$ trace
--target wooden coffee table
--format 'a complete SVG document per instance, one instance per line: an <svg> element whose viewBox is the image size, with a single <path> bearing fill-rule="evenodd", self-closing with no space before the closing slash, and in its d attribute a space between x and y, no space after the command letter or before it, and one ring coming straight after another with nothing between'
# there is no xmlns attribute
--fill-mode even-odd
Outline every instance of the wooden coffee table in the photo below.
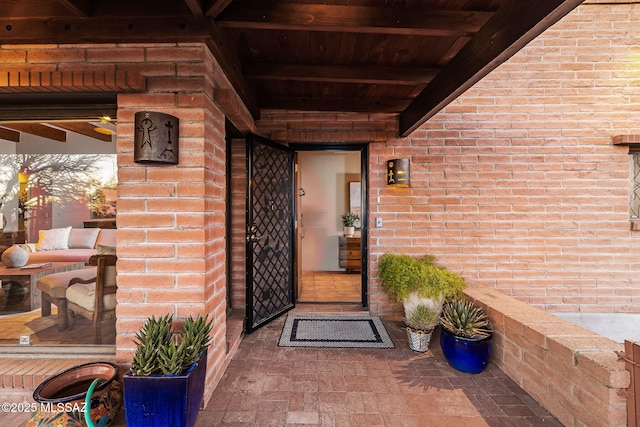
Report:
<svg viewBox="0 0 640 427"><path fill-rule="evenodd" d="M7 289L13 293L17 289L11 289L16 283L22 286L21 295L24 294L24 298L21 299L22 303L13 311L30 311L41 307L41 293L36 290L36 283L38 279L46 275L51 274L84 268L85 264L82 262L51 262L49 266L38 268L11 268L4 266L0 266L0 280L5 291L4 299L5 303L11 296L7 294ZM0 307L0 312L3 308L4 307Z"/></svg>

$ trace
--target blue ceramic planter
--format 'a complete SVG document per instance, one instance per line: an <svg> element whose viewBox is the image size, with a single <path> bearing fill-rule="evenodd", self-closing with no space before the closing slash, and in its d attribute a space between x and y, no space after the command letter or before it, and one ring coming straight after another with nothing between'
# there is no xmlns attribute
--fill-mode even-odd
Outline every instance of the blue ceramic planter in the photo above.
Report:
<svg viewBox="0 0 640 427"><path fill-rule="evenodd" d="M440 343L444 355L449 364L456 369L463 372L474 374L482 372L487 366L491 355L491 336L481 339L468 339L458 337L441 328L440 335Z"/></svg>
<svg viewBox="0 0 640 427"><path fill-rule="evenodd" d="M123 376L125 413L128 427L153 427L157 426L186 427L192 427L195 423L203 397L206 374L207 353L205 351L184 375L169 375L135 376L128 372Z"/></svg>

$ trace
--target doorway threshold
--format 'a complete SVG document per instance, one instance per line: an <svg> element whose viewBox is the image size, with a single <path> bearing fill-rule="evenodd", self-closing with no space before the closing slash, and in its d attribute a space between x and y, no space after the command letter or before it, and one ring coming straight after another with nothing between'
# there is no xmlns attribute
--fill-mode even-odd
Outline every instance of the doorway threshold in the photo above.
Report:
<svg viewBox="0 0 640 427"><path fill-rule="evenodd" d="M313 303L297 302L293 312L312 312L335 313L368 314L370 309L363 307L358 303L327 303L311 302Z"/></svg>

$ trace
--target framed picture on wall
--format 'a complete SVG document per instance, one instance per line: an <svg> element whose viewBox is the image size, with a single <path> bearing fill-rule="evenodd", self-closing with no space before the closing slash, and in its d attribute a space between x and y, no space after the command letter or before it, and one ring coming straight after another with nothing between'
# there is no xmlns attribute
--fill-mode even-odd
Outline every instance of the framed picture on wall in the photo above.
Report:
<svg viewBox="0 0 640 427"><path fill-rule="evenodd" d="M361 218L361 185L360 181L349 181L349 211L355 213ZM361 228L361 221L359 218L354 225L357 228Z"/></svg>

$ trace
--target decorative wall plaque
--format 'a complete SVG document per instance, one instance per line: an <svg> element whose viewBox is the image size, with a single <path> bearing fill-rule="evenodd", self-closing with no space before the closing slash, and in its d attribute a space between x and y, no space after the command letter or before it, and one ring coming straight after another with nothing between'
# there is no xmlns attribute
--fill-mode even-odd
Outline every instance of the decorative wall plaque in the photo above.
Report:
<svg viewBox="0 0 640 427"><path fill-rule="evenodd" d="M395 159L387 161L387 185L397 187L408 187L410 183L409 166L409 159Z"/></svg>
<svg viewBox="0 0 640 427"><path fill-rule="evenodd" d="M135 116L134 161L138 163L160 163L177 164L179 151L179 120L175 117L164 113L146 112L137 112Z"/></svg>

